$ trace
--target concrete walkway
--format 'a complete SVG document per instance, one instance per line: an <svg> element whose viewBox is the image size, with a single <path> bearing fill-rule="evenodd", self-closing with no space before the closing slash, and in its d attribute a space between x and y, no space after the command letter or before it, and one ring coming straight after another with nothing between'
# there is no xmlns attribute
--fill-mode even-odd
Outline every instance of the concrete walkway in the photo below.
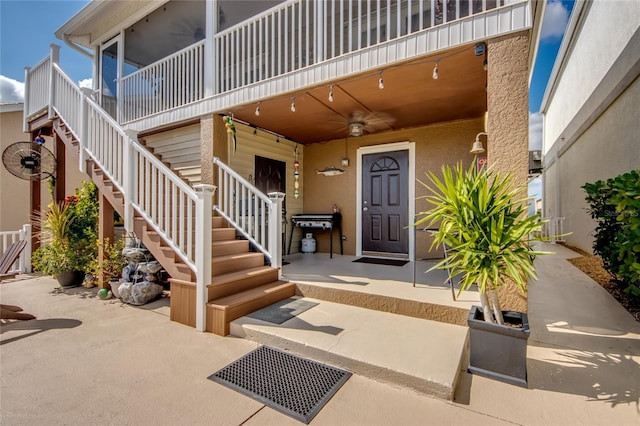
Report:
<svg viewBox="0 0 640 426"><path fill-rule="evenodd" d="M180 425L292 425L301 423L206 379L209 375L256 347L256 343L237 338L222 338L169 321L166 299L139 308L97 298L94 289L56 290L56 282L48 278L31 278L0 283L0 303L18 305L39 318L28 322L4 323L0 328L0 424L5 425L88 425ZM312 425L413 425L436 424L489 425L512 424L543 425L640 425L640 325L601 288L563 259L572 253L554 245L558 255L538 258L539 281L530 284L529 311L532 334L529 343L529 390L463 373L456 389L455 403L432 398L400 386L391 386L357 374L351 377L315 418ZM447 345L446 337L437 344Z"/></svg>

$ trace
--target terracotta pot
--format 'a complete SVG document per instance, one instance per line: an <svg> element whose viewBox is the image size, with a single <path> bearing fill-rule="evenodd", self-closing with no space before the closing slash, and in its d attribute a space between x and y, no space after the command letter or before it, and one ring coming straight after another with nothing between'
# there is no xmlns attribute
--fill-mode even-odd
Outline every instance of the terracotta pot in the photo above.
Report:
<svg viewBox="0 0 640 426"><path fill-rule="evenodd" d="M54 275L61 287L67 288L80 286L84 279L84 272L80 271L67 271L62 273Z"/></svg>

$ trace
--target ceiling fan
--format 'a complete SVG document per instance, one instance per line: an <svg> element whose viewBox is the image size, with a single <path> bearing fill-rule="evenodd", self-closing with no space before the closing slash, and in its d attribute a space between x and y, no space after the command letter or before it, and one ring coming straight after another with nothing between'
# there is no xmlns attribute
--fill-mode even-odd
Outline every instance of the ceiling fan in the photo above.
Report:
<svg viewBox="0 0 640 426"><path fill-rule="evenodd" d="M350 115L347 121L347 129L348 127L350 137L358 137L363 135L366 133L375 133L382 130L391 130L393 124L396 120L387 113L366 112L360 111L356 111Z"/></svg>

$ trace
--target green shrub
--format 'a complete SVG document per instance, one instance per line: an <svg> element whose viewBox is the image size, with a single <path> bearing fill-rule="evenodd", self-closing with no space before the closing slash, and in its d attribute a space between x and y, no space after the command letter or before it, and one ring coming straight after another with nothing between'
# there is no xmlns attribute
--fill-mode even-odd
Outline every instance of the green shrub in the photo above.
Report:
<svg viewBox="0 0 640 426"><path fill-rule="evenodd" d="M582 188L586 191L586 200L590 207L589 212L592 218L596 220L595 239L593 246L594 253L602 258L605 268L612 274L620 280L625 292L640 297L640 170L634 170L608 180L585 184Z"/></svg>

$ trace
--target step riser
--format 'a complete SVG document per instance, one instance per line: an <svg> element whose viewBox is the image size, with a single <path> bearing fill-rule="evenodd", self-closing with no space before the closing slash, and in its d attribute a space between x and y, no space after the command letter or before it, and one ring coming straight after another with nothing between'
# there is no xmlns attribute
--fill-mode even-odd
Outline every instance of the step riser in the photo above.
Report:
<svg viewBox="0 0 640 426"><path fill-rule="evenodd" d="M271 269L266 272L261 274L249 276L243 279L241 279L231 282L218 285L213 285L208 288L208 299L209 301L227 296L266 284L273 282L278 280L278 269Z"/></svg>
<svg viewBox="0 0 640 426"><path fill-rule="evenodd" d="M215 241L226 241L235 239L235 237L236 233L234 228L215 228L213 229L212 230L212 240Z"/></svg>
<svg viewBox="0 0 640 426"><path fill-rule="evenodd" d="M274 303L292 296L295 294L295 285L290 285L276 291L271 292L260 298L230 308L226 310L226 316L223 310L207 305L207 319L206 330L221 336L225 336L229 334L230 328L230 322L236 319Z"/></svg>
<svg viewBox="0 0 640 426"><path fill-rule="evenodd" d="M241 253L245 253L249 251L249 244L248 240L236 240L229 244L212 244L212 256L219 256L237 254Z"/></svg>
<svg viewBox="0 0 640 426"><path fill-rule="evenodd" d="M346 290L296 283L297 294L306 297L385 312L456 325L467 326L468 309L454 307L412 300L401 299L389 296L376 295Z"/></svg>
<svg viewBox="0 0 640 426"><path fill-rule="evenodd" d="M351 358L288 339L284 339L276 334L270 334L250 328L246 328L236 322L230 324L229 330L230 335L251 340L263 345L267 345L308 358L316 360L342 368L358 374L398 386L412 389L418 392L446 400L452 401L459 377L455 377L452 385L446 385L431 380L427 377L416 377L402 372L396 371L358 359ZM464 365L461 360L458 370Z"/></svg>
<svg viewBox="0 0 640 426"><path fill-rule="evenodd" d="M223 261L218 261L214 260L212 263L212 275L216 276L232 272L240 271L244 269L247 269L264 265L264 258L262 254L256 253L255 255L243 257L236 259L230 259Z"/></svg>

